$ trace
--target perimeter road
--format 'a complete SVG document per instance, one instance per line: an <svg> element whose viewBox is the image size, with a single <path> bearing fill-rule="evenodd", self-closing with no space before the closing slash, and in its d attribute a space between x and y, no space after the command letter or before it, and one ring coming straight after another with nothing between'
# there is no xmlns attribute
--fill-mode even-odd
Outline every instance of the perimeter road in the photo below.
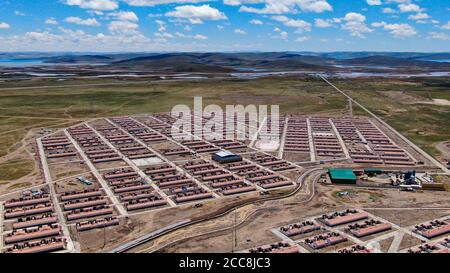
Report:
<svg viewBox="0 0 450 273"><path fill-rule="evenodd" d="M335 125L332 120L333 119L329 119L329 122L335 134L335 135L339 142L344 153L346 157L346 158L351 159L351 157L347 148L344 141L343 140L338 130L335 126Z"/></svg>
<svg viewBox="0 0 450 273"><path fill-rule="evenodd" d="M311 162L315 162L316 161L315 150L314 142L313 137L312 129L311 124L309 116L308 118L306 118L308 133L308 141L310 149L310 160Z"/></svg>
<svg viewBox="0 0 450 273"><path fill-rule="evenodd" d="M443 170L443 171L446 175L450 175L450 170L448 169L442 164L434 158L428 154L419 147L412 142L407 138L401 134L396 130L385 122L375 114L365 107L341 90L334 85L321 75L318 75L321 79L327 83L332 87L354 103L366 112L383 125L392 131L400 138L422 155L429 160L438 167Z"/></svg>
<svg viewBox="0 0 450 273"><path fill-rule="evenodd" d="M251 136L251 141L248 147L253 148L254 145L258 138L258 136L263 127L267 121L267 117L265 117L258 128L257 127L257 132L252 136L249 135L249 139ZM236 121L236 126L239 121L237 119ZM249 131L250 133L250 128ZM234 120L233 121L234 123Z"/></svg>
<svg viewBox="0 0 450 273"><path fill-rule="evenodd" d="M388 253L394 253L398 252L399 248L405 234L405 233L400 231L394 236L393 243L392 241L391 245L388 250Z"/></svg>

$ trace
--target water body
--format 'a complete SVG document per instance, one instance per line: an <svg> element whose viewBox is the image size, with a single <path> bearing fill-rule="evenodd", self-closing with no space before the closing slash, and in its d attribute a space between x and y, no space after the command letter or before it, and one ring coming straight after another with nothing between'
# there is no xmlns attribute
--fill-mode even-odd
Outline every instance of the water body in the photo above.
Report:
<svg viewBox="0 0 450 273"><path fill-rule="evenodd" d="M332 73L332 75L342 78L347 78L370 77L393 77L398 78L421 77L439 77L450 76L450 72L437 72L421 73L411 74L388 72L339 72L335 73ZM268 76L275 76L309 74L316 74L326 76L326 74L316 71L283 71L279 72L253 73L231 73L230 75L233 77L249 79L253 79Z"/></svg>
<svg viewBox="0 0 450 273"><path fill-rule="evenodd" d="M5 67L24 67L31 66L44 65L48 65L41 59L0 59L0 66Z"/></svg>
<svg viewBox="0 0 450 273"><path fill-rule="evenodd" d="M425 61L430 61L444 63L450 62L450 59L436 59L438 60L430 59L419 59Z"/></svg>
<svg viewBox="0 0 450 273"><path fill-rule="evenodd" d="M440 72L418 73L414 74L392 73L386 73L380 72L382 73L361 72L340 72L335 74L337 76L343 78L347 78L368 77L395 77L400 78L421 77L439 77L450 76L450 72Z"/></svg>

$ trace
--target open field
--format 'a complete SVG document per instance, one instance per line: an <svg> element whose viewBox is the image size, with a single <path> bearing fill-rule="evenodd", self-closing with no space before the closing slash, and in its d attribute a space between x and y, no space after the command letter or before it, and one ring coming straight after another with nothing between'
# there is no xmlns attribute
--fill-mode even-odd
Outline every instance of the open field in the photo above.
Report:
<svg viewBox="0 0 450 273"><path fill-rule="evenodd" d="M64 127L71 123L76 123L77 119L86 119L96 117L132 114L146 112L156 112L169 111L175 104L186 104L191 105L193 96L202 96L205 104L279 104L282 112L288 112L324 114L342 114L346 112L346 100L322 81L311 77L305 78L270 78L254 80L216 80L172 82L135 82L128 84L124 81L104 80L103 84L112 83L108 86L84 86L80 84L102 84L102 80L73 80L62 83L49 80L1 83L0 88L21 87L25 86L32 89L2 90L0 96L0 126L2 133L0 140L0 156L13 152L17 148L17 144L30 128ZM441 142L450 139L450 129L447 125L450 115L448 106L422 103L434 99L450 100L449 79L368 79L347 79L343 80L333 79L334 83L377 114L428 152L436 156L440 156L436 146ZM31 87L58 85L71 85L67 88L35 89ZM355 107L355 114L364 114ZM124 85L113 85L119 83Z"/></svg>
<svg viewBox="0 0 450 273"><path fill-rule="evenodd" d="M43 89L33 89L32 87L59 85L55 81L47 80L10 83L1 83L0 88L22 87L26 86L32 89L3 90L0 95L0 126L2 130L0 145L0 156L17 150L17 144L30 128L56 128L76 123L77 119L85 119L102 116L122 115L149 112L169 111L175 104L186 104L191 105L193 96L202 96L205 104L279 104L282 112L291 112L323 114L344 114L346 110L346 101L320 79L310 78L272 78L253 80L214 80L185 82L135 82L117 86L118 81L112 81L112 85L107 86L75 87ZM417 144L435 156L439 155L436 145L440 142L450 139L450 133L447 122L450 117L448 106L417 103L433 99L450 99L447 79L427 79L393 80L381 79L354 79L338 80L334 79L335 84L382 117L397 129L413 140ZM102 84L99 80L73 81L66 81L63 85ZM355 114L363 114L355 106Z"/></svg>
<svg viewBox="0 0 450 273"><path fill-rule="evenodd" d="M47 182L60 222L79 223L68 218L73 212L58 212L69 205L77 206L81 204L58 202L59 194L87 188L76 178L82 176L95 183L93 189L101 188L99 195L90 201L107 207L96 208L119 219L120 225L106 236L105 229L80 234L73 226L63 232L71 245L71 238L77 243L75 247L69 246L68 250L98 252L112 249L117 245L134 239L149 232L187 218L192 219L229 208L234 203L260 199L261 185L257 184L257 191L243 195L236 199L223 196L222 191L205 180L216 175L217 170L199 178L184 177L177 171L181 170L193 175L205 171L201 169L189 170L187 163L195 161L198 166L205 164L198 160L209 160L209 155L191 157L199 143L184 143L168 139L156 140L155 144L147 144L145 139L131 134L138 126L154 137L162 133L164 126L172 124L170 117L158 112L170 111L175 104L193 105L193 96L203 96L203 104L217 104L223 106L229 104L279 104L282 113L299 113L314 116L304 120L290 116L289 120L297 124L303 122L310 132L321 131L327 124L334 128L346 128L338 117L348 114L346 99L323 80L312 78L285 77L253 80L217 80L178 82L144 82L127 86L83 86L66 88L3 90L0 95L5 100L0 100L0 124L7 139L1 146L3 153L0 163L2 192L12 192ZM232 236L230 228L235 221L244 223L238 227L239 241L233 248L240 251L280 240L271 229L303 219L309 219L324 212L351 207L364 208L372 214L401 226L409 226L417 223L416 219L429 220L442 216L440 210L449 206L447 192L422 192L418 194L391 189L369 188L356 190L352 187L315 185L318 175L307 179L301 188L300 176L305 170L296 164L295 171L275 173L291 181L290 186L271 192L271 197L283 192L289 193L291 188L299 186L300 191L289 198L247 205L223 216L198 225L193 225L160 240L156 240L138 247L136 251L165 251L174 252L205 251L230 251ZM448 129L444 124L449 114L447 106L430 104L431 99L448 100L445 80L431 85L428 81L359 79L345 81L332 79L337 86L384 119L425 149L438 156L437 151L430 148L450 138ZM172 177L203 189L194 194L210 194L211 201L201 202L203 208L199 210L189 202L179 206L173 202L184 195L175 195L162 184L152 185L150 191L143 181L148 177L152 180L166 178L152 175L152 172L173 172L161 170L168 166L178 168ZM121 195L119 189L146 186L142 193L159 202L165 201L162 207L144 211L132 212L137 197ZM167 162L156 168L139 165L130 158L139 154L126 153L132 144L132 149ZM432 214L420 215L404 211L399 219L392 218L398 208L407 207L411 204L437 211ZM187 157L174 157L176 163L163 156L165 148L187 147L191 153ZM255 164L262 170L269 170L256 160L257 153L245 145L242 153L245 161ZM35 143L34 138L43 136L41 128L65 128L83 121L88 121L79 126L41 138ZM393 142L410 152L410 147L392 136L392 132L380 127ZM226 169L221 169L218 176L225 175L228 182L238 183L235 170L230 177ZM111 163L93 161L105 157L104 153L122 158ZM54 145L60 153L70 153L62 157L52 158ZM127 184L121 187L116 175L128 177ZM415 244L415 238L405 236L407 241L401 248ZM354 106L354 115L363 116L364 112ZM89 146L102 148L95 152L88 153ZM336 193L346 190L350 196L340 196ZM406 119L412 116L427 117L427 119ZM349 161L334 164L349 167ZM338 246L351 246L354 240ZM199 144L210 148L211 142ZM85 143L86 139L95 140L90 144ZM321 160L326 160L329 156L323 154ZM293 158L293 162L308 160ZM317 147L312 152L319 156ZM110 116L128 116L115 119ZM379 208L388 208L384 214ZM334 165L322 163L322 167ZM319 116L334 117L324 119ZM178 244L170 244L174 239ZM128 197L131 201L121 200Z"/></svg>
<svg viewBox="0 0 450 273"><path fill-rule="evenodd" d="M60 128L69 126L76 123L81 119L87 119L96 117L133 114L137 113L170 111L175 104L193 104L193 96L202 96L204 104L209 104L213 103L221 105L232 104L280 104L282 112L296 111L307 113L342 113L345 108L345 100L322 81L309 78L300 80L294 79L289 79L280 80L276 79L211 81L189 82L154 82L150 83L146 81L128 84L123 81L113 81L112 85L87 87L83 84L105 84L111 81L88 80L84 81L67 81L63 83L57 83L53 80L44 80L17 82L13 85L9 82L0 84L0 88L26 87L31 89L1 90L0 97L0 127L2 131L0 139L0 156L15 152L21 147L20 142L31 128ZM53 86L57 84L69 87L53 88L40 88L44 86ZM122 85L114 85L118 82Z"/></svg>

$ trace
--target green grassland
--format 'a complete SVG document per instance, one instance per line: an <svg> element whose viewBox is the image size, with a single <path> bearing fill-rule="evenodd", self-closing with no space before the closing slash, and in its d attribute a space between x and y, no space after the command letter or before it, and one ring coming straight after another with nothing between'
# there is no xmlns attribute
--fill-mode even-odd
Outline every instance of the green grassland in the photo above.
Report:
<svg viewBox="0 0 450 273"><path fill-rule="evenodd" d="M168 111L176 104L185 104L192 105L194 96L202 96L205 104L213 103L221 105L241 103L242 99L248 103L280 104L282 110L287 112L292 111L311 113L317 111L340 110L344 105L344 100L324 83L316 80L309 80L299 81L291 79L277 80L266 79L262 80L243 80L188 82L133 83L127 86L119 86L115 85L107 86L54 88L50 89L4 90L0 95L0 115L44 117L53 118L85 118L136 113Z"/></svg>
<svg viewBox="0 0 450 273"><path fill-rule="evenodd" d="M33 168L33 162L30 160L13 160L0 165L0 172L2 176L0 180L14 180L22 177L26 175L30 172L29 170Z"/></svg>

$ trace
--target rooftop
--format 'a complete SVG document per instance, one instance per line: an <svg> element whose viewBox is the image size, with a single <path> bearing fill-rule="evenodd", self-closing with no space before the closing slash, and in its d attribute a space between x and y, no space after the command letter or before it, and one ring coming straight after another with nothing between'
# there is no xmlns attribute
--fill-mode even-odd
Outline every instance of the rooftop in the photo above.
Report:
<svg viewBox="0 0 450 273"><path fill-rule="evenodd" d="M216 153L215 154L220 157L225 157L233 156L237 155L229 151L221 151Z"/></svg>
<svg viewBox="0 0 450 273"><path fill-rule="evenodd" d="M351 169L329 169L328 171L332 179L351 180L356 180L356 176Z"/></svg>

